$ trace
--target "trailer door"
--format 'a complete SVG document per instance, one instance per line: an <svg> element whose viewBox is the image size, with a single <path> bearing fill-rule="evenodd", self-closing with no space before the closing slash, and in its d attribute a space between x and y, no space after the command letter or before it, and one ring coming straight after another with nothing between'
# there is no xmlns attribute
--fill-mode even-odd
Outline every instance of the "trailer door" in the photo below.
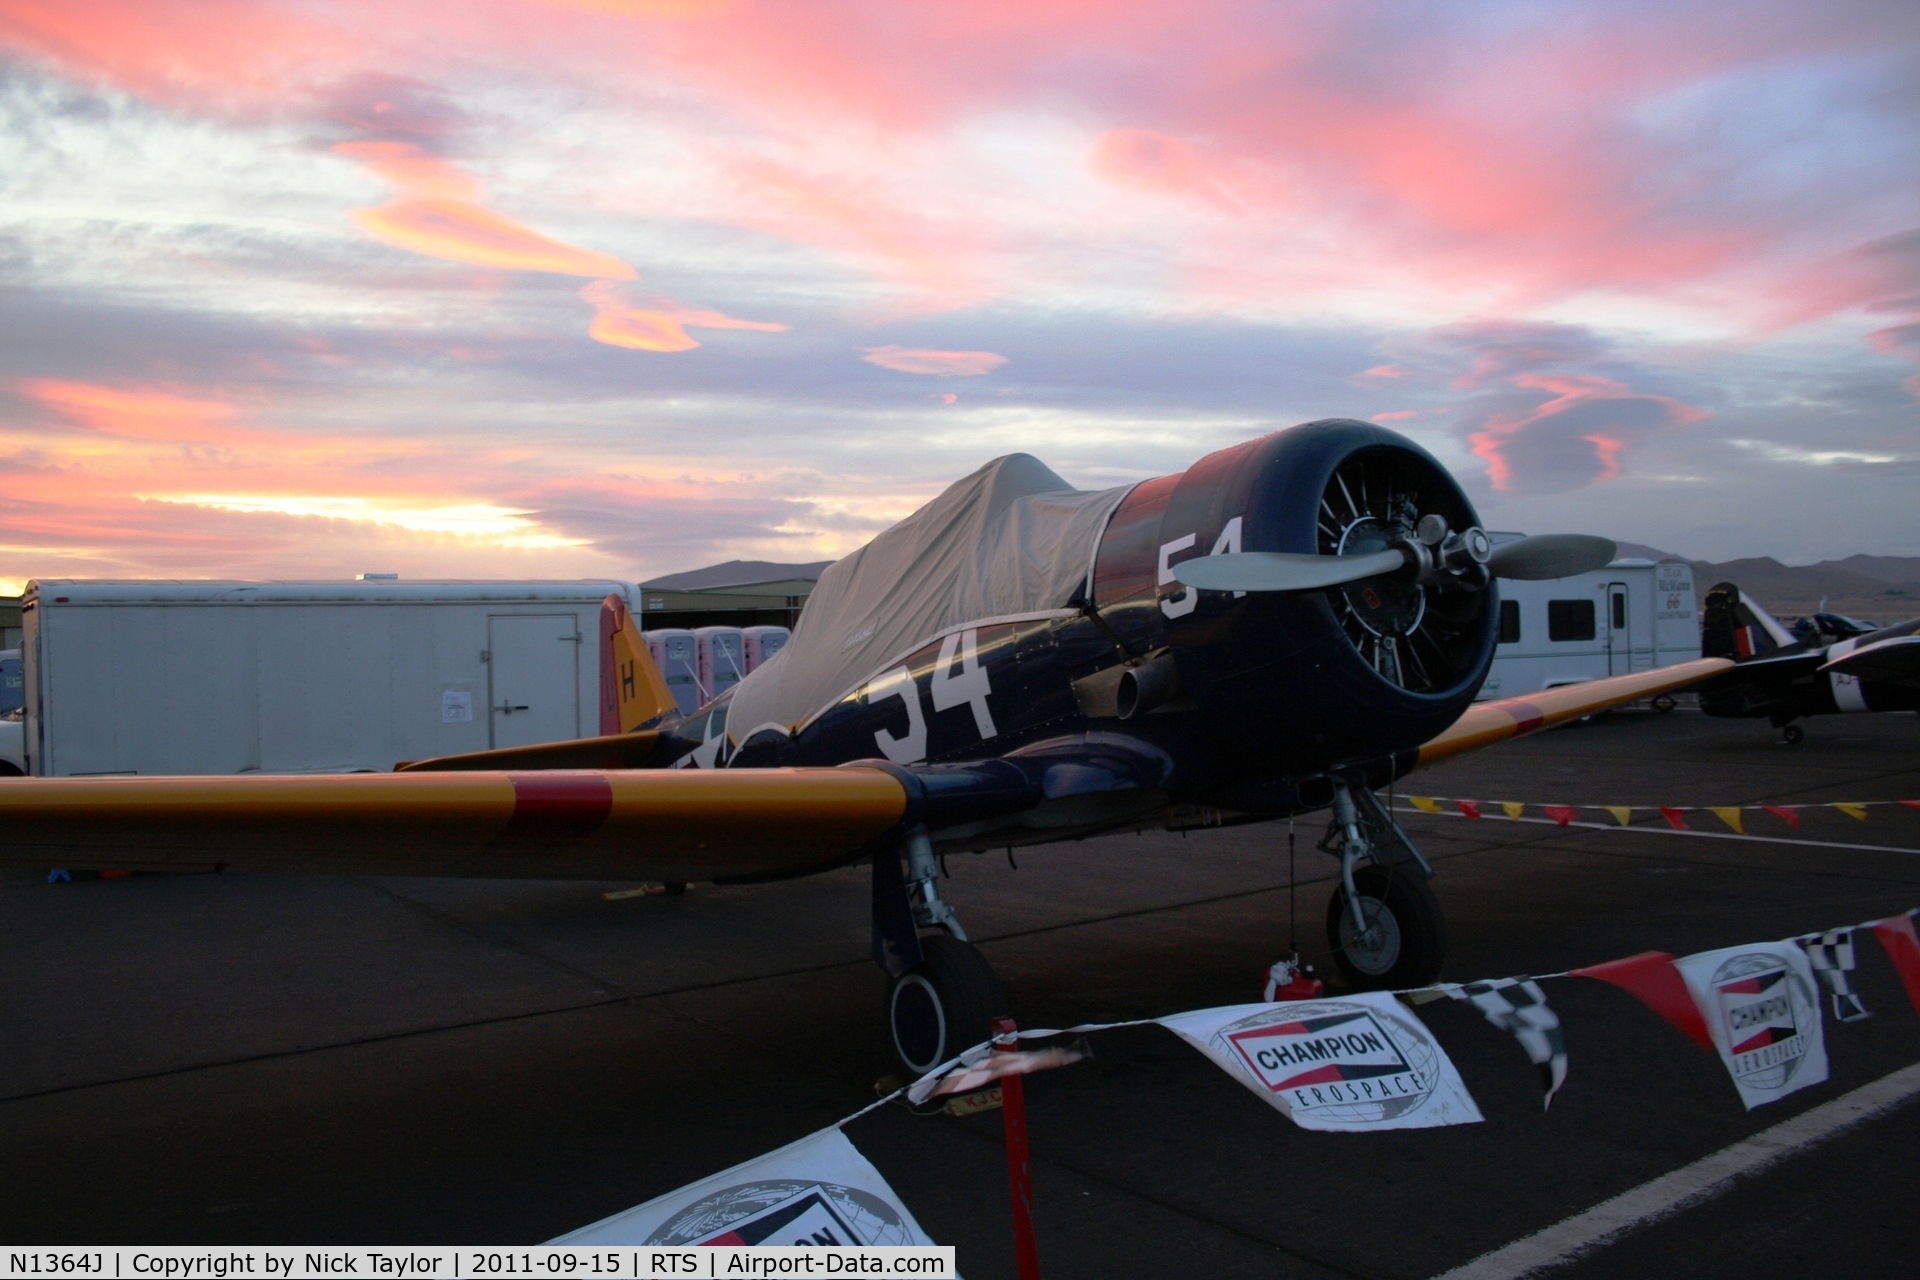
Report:
<svg viewBox="0 0 1920 1280"><path fill-rule="evenodd" d="M580 737L580 651L584 638L577 613L532 615L490 615L488 622L490 744L495 747L521 746Z"/></svg>
<svg viewBox="0 0 1920 1280"><path fill-rule="evenodd" d="M1608 675L1627 674L1633 670L1633 648L1629 620L1627 583L1611 582L1607 584L1607 633Z"/></svg>

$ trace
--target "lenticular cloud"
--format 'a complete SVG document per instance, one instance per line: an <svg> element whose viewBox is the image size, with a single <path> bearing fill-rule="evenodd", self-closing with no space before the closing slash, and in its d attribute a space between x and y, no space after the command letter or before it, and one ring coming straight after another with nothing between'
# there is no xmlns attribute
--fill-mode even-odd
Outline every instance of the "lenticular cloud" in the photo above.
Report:
<svg viewBox="0 0 1920 1280"><path fill-rule="evenodd" d="M861 360L898 372L927 375L966 376L983 376L1006 362L1008 357L989 351L964 351L901 347L896 344L862 349Z"/></svg>

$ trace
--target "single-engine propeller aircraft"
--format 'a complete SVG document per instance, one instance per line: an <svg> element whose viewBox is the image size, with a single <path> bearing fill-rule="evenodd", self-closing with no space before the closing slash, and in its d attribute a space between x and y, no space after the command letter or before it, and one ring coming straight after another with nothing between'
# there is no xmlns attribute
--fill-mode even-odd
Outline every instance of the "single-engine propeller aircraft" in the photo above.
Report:
<svg viewBox="0 0 1920 1280"><path fill-rule="evenodd" d="M710 704L682 717L617 597L602 610L602 734L588 739L411 762L386 775L17 779L0 785L0 858L37 865L736 882L794 877L870 862L874 957L893 978L887 1005L894 1046L908 1067L924 1071L982 1037L1001 1000L995 976L936 887L941 854L1053 842L1121 828L1223 826L1331 809L1325 850L1339 857L1341 886L1329 911L1329 939L1350 982L1398 987L1433 979L1442 963L1444 926L1428 866L1373 792L1414 767L1694 681L1732 664L1710 659L1473 706L1495 650L1498 578L1554 578L1608 563L1615 547L1604 539L1558 534L1493 547L1459 486L1419 445L1371 423L1325 419L1207 455L1184 472L1100 492L1076 491L1032 456L997 458L823 573L787 648Z"/></svg>
<svg viewBox="0 0 1920 1280"><path fill-rule="evenodd" d="M1767 717L1788 743L1800 743L1805 735L1795 719L1823 714L1920 709L1920 618L1863 633L1851 620L1820 612L1809 635L1798 639L1736 585L1726 581L1708 591L1702 613L1702 654L1733 659L1736 667L1697 685L1702 710L1710 715L1733 718Z"/></svg>

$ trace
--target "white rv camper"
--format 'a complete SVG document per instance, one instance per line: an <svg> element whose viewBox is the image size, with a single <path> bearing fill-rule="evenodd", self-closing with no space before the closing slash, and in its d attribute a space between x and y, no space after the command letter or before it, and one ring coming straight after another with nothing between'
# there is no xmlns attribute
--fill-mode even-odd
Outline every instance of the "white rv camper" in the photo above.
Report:
<svg viewBox="0 0 1920 1280"><path fill-rule="evenodd" d="M513 582L238 582L41 580L29 583L23 603L24 743L27 771L37 776L389 770L400 760L581 737L598 732L599 612L605 596L617 595L637 614L638 588L619 581Z"/></svg>
<svg viewBox="0 0 1920 1280"><path fill-rule="evenodd" d="M1490 674L1479 695L1482 699L1513 697L1557 686L1671 665L1701 656L1691 565L1625 557L1600 570L1565 578L1541 581L1501 580L1498 585L1501 599L1499 641ZM1519 534L1494 534L1495 543L1516 539Z"/></svg>

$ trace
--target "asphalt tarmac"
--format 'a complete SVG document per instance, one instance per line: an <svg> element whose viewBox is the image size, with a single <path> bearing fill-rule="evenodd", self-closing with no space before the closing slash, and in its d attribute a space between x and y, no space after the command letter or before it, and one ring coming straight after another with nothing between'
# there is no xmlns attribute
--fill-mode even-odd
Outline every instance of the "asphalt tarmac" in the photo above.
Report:
<svg viewBox="0 0 1920 1280"><path fill-rule="evenodd" d="M14 873L0 895L0 1238L9 1243L506 1243L544 1240L801 1137L872 1101L874 1081L892 1071L868 945L865 873L850 869L805 881L605 902L603 884L206 876L46 883ZM1857 984L1874 1018L1826 1028L1833 1079L1748 1114L1721 1066L1624 993L1587 979L1549 983L1571 1052L1568 1084L1544 1114L1536 1074L1512 1040L1452 1001L1420 1007L1487 1116L1482 1125L1361 1135L1300 1131L1166 1031L1148 1027L1097 1035L1093 1060L1028 1079L1038 1236L1047 1277L1139 1275L1423 1277L1447 1270L1920 1060L1920 1022L1877 945L1863 936ZM1892 852L1410 815L1404 823L1431 858L1451 931L1449 980L1551 972L1653 949L1680 954L1858 922L1919 904L1920 814L1889 806L1864 821L1816 811L1797 832L1759 818L1754 833ZM1003 856L956 857L944 890L999 971L1024 1026L1120 1020L1257 999L1263 968L1289 946L1286 825L1176 834L1123 835ZM1762 722L1716 722L1684 709L1667 716L1626 712L1473 755L1407 780L1410 792L1535 802L1715 804L1920 798L1920 719L1908 714L1822 718L1791 748ZM1558 1272L1575 1277L1920 1274L1920 1103L1885 1114ZM847 1131L973 1280L1014 1274L999 1112L959 1119L886 1109ZM1332 860L1311 851L1319 826L1301 823L1294 911L1302 950L1320 951Z"/></svg>

